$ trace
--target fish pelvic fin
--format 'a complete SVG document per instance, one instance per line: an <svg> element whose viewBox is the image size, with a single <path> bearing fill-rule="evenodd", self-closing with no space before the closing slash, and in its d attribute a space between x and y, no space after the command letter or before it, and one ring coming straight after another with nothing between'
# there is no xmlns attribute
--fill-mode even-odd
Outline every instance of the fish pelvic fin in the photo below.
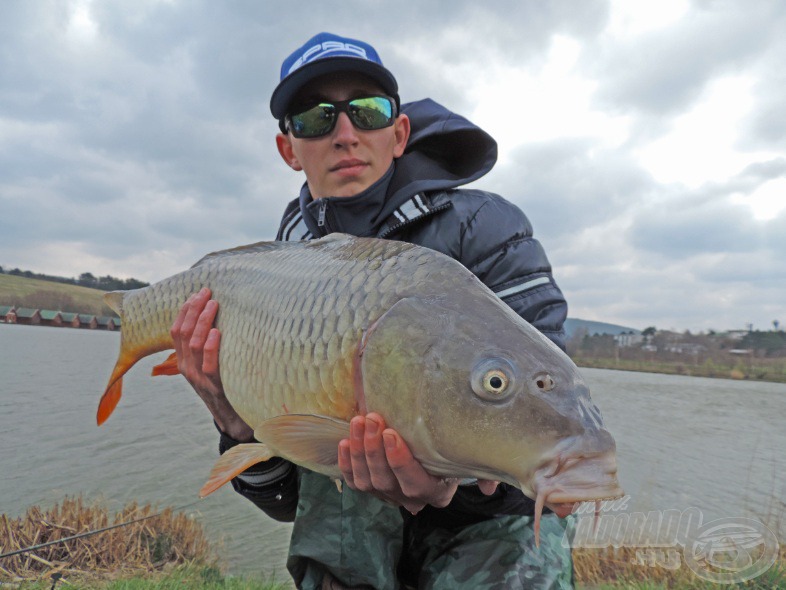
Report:
<svg viewBox="0 0 786 590"><path fill-rule="evenodd" d="M336 477L340 475L338 467L338 444L342 439L349 438L350 428L349 422L328 416L305 414L285 414L267 420L255 429L255 437L276 450L277 454L314 471Z"/></svg>
<svg viewBox="0 0 786 590"><path fill-rule="evenodd" d="M239 474L255 464L269 459L274 456L268 446L262 443L249 443L235 446L224 453L215 464L206 483L202 487L199 493L200 498L204 498L212 493Z"/></svg>
<svg viewBox="0 0 786 590"><path fill-rule="evenodd" d="M157 376L168 375L168 376L181 374L178 365L177 353L172 353L164 362L153 367L152 372L152 376Z"/></svg>

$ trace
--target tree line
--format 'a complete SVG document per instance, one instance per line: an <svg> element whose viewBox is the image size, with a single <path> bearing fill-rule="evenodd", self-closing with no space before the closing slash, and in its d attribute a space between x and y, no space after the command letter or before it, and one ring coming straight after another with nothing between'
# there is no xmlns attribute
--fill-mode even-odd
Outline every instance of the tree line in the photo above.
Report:
<svg viewBox="0 0 786 590"><path fill-rule="evenodd" d="M91 273L87 272L80 274L78 278L73 278L49 275L16 268L7 271L0 267L0 273L17 276L87 287L106 291L119 290L127 290L140 288L148 286L150 284L134 278L122 279L109 275L97 277Z"/></svg>

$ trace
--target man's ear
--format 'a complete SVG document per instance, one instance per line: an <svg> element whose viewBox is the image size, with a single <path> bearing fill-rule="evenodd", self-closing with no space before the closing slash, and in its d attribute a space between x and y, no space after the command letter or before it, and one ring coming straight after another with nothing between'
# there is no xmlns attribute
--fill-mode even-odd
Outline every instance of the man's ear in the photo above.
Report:
<svg viewBox="0 0 786 590"><path fill-rule="evenodd" d="M393 153L394 158L397 158L404 154L410 135L411 129L409 119L407 115L401 114L397 118L394 124L395 142Z"/></svg>
<svg viewBox="0 0 786 590"><path fill-rule="evenodd" d="M303 169L298 160L293 150L290 136L288 134L278 133L276 136L276 142L279 153L288 166L297 171L302 171Z"/></svg>

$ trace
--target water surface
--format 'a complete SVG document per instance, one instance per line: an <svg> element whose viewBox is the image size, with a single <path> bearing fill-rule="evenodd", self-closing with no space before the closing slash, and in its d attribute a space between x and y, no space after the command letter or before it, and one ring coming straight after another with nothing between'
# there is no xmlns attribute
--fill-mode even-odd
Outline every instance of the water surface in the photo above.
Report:
<svg viewBox="0 0 786 590"><path fill-rule="evenodd" d="M217 455L217 433L207 412L181 376L149 378L150 367L167 356L163 353L142 361L126 376L123 398L113 416L99 429L95 424L95 411L120 347L117 333L0 324L0 417L4 453L0 457L0 511L16 517L32 504L53 504L69 493L103 499L112 509L132 500L175 506L193 502ZM627 510L701 509L706 521L721 517L754 516L773 522L784 507L773 499L786 498L786 427L786 385L587 369L583 371L607 424L617 440L621 482L630 499ZM290 526L272 521L227 486L188 510L205 525L211 539L222 539L221 552L232 572L286 575L284 566Z"/></svg>

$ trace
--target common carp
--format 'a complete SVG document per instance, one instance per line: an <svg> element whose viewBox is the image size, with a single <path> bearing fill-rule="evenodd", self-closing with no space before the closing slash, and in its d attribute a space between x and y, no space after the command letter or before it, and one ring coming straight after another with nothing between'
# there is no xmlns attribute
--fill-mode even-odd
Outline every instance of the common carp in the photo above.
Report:
<svg viewBox="0 0 786 590"><path fill-rule="evenodd" d="M337 448L340 440L349 436L349 422L354 415L376 412L401 435L427 471L437 476L497 480L514 485L536 501L536 526L544 503L567 505L620 496L614 443L574 363L554 344L514 312L459 262L438 252L408 243L333 234L311 242L265 242L209 254L188 270L141 289L106 294L107 302L122 318L121 352L97 411L98 425L107 419L120 400L123 375L142 357L174 347L169 330L188 296L206 286L220 305L215 325L222 333L219 367L226 396L239 415L253 428L258 443L239 445L221 456L200 495L206 495L254 463L277 456L338 479ZM176 373L176 362L171 359L154 373Z"/></svg>

